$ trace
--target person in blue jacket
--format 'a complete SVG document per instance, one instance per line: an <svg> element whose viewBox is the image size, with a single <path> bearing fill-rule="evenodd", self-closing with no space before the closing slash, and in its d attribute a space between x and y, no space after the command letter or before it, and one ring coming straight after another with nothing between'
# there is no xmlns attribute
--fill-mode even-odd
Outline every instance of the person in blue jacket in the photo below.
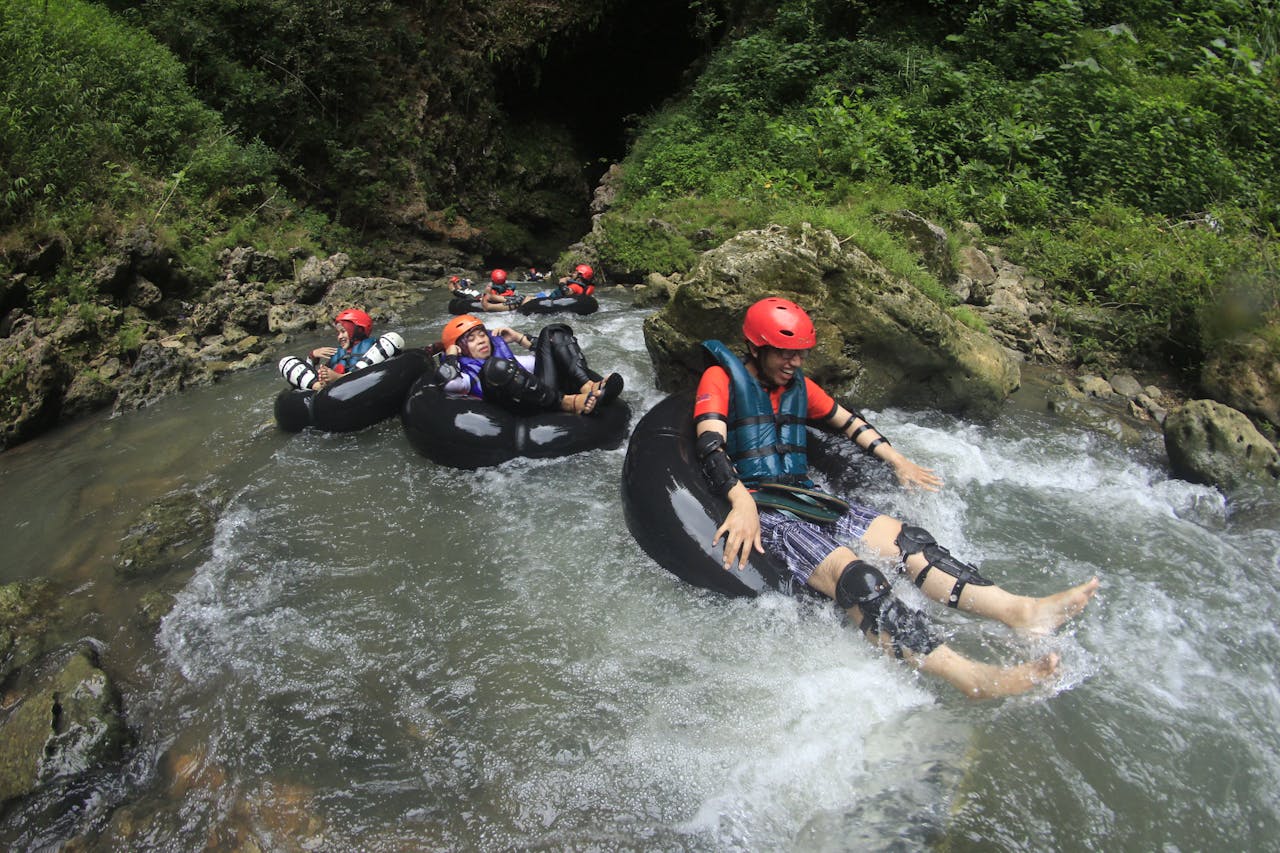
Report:
<svg viewBox="0 0 1280 853"><path fill-rule="evenodd" d="M509 327L491 331L474 315L460 315L450 320L443 330L440 344L441 360L436 376L448 393L464 394L490 401L519 414L559 410L567 413L587 415L616 398L623 389L623 378L615 372L605 378L591 369L570 327L562 323L548 324L534 339ZM512 350L513 346L528 351L518 355Z"/></svg>

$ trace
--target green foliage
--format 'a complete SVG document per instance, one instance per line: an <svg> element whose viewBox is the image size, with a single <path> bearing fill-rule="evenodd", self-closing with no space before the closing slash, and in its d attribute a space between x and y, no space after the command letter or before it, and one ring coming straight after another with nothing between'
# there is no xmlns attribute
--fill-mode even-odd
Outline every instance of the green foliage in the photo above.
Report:
<svg viewBox="0 0 1280 853"><path fill-rule="evenodd" d="M912 207L943 222L972 221L1006 241L1066 299L1109 309L1111 321L1091 333L1101 344L1122 350L1154 352L1181 364L1193 364L1215 333L1212 307L1235 282L1252 281L1253 302L1275 298L1273 248L1280 221L1280 10L1271 2L1073 0L926 2L936 13L914 31L910 0L900 5L898 20L859 18L857 27L832 28L830 4L784 0L769 23L722 47L685 101L649 118L630 156L619 217L630 205L658 218L690 196L737 200L779 222L802 216L849 236L946 305L946 290L912 269L894 238L854 227L847 214L854 199L903 194L886 187L907 187ZM919 37L925 27L950 29L948 39ZM1196 227L1212 209L1223 227Z"/></svg>
<svg viewBox="0 0 1280 853"><path fill-rule="evenodd" d="M157 218L178 197L212 212L233 210L260 196L276 161L262 145L241 146L229 137L218 116L190 95L182 66L146 34L123 24L101 7L75 0L1 0L0 5L0 50L7 59L0 67L0 119L4 152L0 189L0 229L24 219L65 217L68 209L103 204L126 209L148 206Z"/></svg>
<svg viewBox="0 0 1280 853"><path fill-rule="evenodd" d="M1171 221L1116 206L1105 206L1058 229L1025 229L1009 236L1009 249L1043 278L1063 299L1105 308L1114 321L1104 345L1125 352L1157 352L1183 366L1196 363L1223 333L1212 326L1229 292L1243 293L1239 285L1248 281L1253 303L1275 305L1280 295L1272 258L1270 271L1247 219L1235 211Z"/></svg>

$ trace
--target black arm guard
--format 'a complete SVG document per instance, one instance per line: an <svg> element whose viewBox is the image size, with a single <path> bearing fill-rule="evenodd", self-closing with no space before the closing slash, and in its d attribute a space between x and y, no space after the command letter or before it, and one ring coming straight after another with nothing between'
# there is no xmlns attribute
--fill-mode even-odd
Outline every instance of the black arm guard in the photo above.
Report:
<svg viewBox="0 0 1280 853"><path fill-rule="evenodd" d="M458 363L458 357L455 355L446 355L441 360L435 372L435 378L438 384L444 385L458 377L461 373Z"/></svg>
<svg viewBox="0 0 1280 853"><path fill-rule="evenodd" d="M707 430L697 437L695 448L704 475L713 493L723 498L739 480L736 470L725 449L725 438L713 430Z"/></svg>

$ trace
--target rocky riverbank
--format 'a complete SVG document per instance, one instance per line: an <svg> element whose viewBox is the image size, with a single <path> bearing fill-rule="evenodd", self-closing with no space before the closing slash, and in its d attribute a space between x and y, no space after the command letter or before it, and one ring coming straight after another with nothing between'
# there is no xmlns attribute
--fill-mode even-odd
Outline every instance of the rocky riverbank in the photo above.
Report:
<svg viewBox="0 0 1280 853"><path fill-rule="evenodd" d="M807 367L819 380L849 392L862 406L931 406L976 417L993 416L1021 385L1032 391L1032 403L1124 441L1144 442L1163 431L1175 474L1216 484L1230 493L1239 488L1275 487L1276 450L1246 415L1214 400L1185 401L1186 390L1123 371L1098 374L1073 370L1057 308L1034 276L1004 259L996 246L969 244L940 276L986 328L974 328L955 310L939 306L828 230L772 228L743 232L708 253L683 277L651 275L637 298L663 305L645 323L646 340L661 383L672 389L688 382L702 364L697 341L712 335L736 343L740 310L765 293L790 295L808 306L819 324L821 345ZM88 381L79 375L66 380L73 347L57 348L64 341L86 342L73 318L52 325L18 316L4 345L26 342L60 365L63 382L30 386L57 398L60 417L90 408L90 399L124 410L263 362L292 337L325 324L340 308L361 304L384 326L395 328L402 312L454 271L475 274L477 259L421 255L403 260L391 277L351 276L347 256L279 258L243 247L224 254L221 279L205 290L203 302L157 310L164 336L141 343L132 362L101 351L85 361L110 392L91 398L77 388ZM66 611L76 597L44 580L0 586L0 675L5 687L0 756L0 801L20 798L94 769L115 766L129 748L127 715L96 642L79 639L79 614ZM173 603L170 593L210 551L213 523L227 497L185 489L148 506L120 543L113 562L120 583L142 578L165 581L140 601L134 619L150 635ZM936 242L948 239L928 223L904 214L901 221ZM136 280L125 292L151 292ZM134 262L132 275L141 276L145 264ZM917 238L922 258L931 256Z"/></svg>

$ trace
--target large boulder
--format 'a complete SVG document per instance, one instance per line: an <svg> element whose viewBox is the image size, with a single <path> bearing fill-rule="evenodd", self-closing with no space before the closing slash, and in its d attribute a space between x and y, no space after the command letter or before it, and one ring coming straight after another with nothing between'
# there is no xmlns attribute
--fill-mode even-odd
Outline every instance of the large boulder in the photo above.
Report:
<svg viewBox="0 0 1280 853"><path fill-rule="evenodd" d="M1241 335L1221 345L1203 364L1200 380L1204 393L1209 397L1280 429L1280 356L1276 347L1260 336L1251 333Z"/></svg>
<svg viewBox="0 0 1280 853"><path fill-rule="evenodd" d="M1250 482L1260 482L1273 485L1280 481L1280 455L1275 446L1259 433L1247 416L1236 410L1212 400L1194 400L1169 415L1165 421L1164 436L1172 472L1178 477L1189 481L1210 484L1230 490Z"/></svg>
<svg viewBox="0 0 1280 853"><path fill-rule="evenodd" d="M807 309L817 325L818 344L805 364L807 374L834 391L851 391L858 404L874 408L896 405L928 407L977 416L991 416L1020 382L1015 359L990 338L962 324L917 289L877 264L855 246L843 244L832 232L805 225L797 230L776 226L742 233L703 255L685 282L679 286L667 307L645 320L645 338L663 389L674 390L692 385L705 364L699 341L714 337L735 348L741 342L741 322L747 306L770 294L794 300Z"/></svg>

